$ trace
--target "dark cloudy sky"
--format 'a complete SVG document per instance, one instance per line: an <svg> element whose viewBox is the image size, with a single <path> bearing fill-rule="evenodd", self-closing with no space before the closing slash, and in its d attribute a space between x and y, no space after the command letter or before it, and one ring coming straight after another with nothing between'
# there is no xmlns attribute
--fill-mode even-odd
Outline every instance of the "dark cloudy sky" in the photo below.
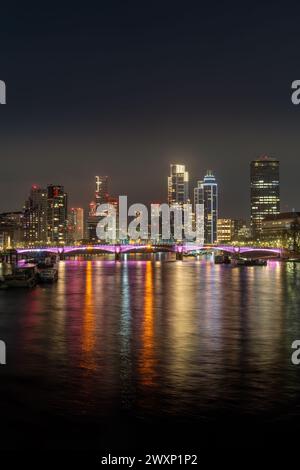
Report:
<svg viewBox="0 0 300 470"><path fill-rule="evenodd" d="M115 1L107 1L51 4L20 2L11 6L1 6L0 31L0 78L7 83L7 106L0 106L0 142L1 162L0 185L0 210L16 210L21 207L32 183L51 183L64 184L72 205L86 205L92 196L94 174L108 174L111 179L111 193L127 194L132 201L144 202L166 199L166 179L171 161L186 164L193 180L201 178L207 168L213 169L219 181L221 214L228 216L249 216L249 161L262 153L270 153L281 160L282 209L300 208L299 193L300 107L292 106L290 98L291 81L300 78L300 5L287 2L237 2Z"/></svg>

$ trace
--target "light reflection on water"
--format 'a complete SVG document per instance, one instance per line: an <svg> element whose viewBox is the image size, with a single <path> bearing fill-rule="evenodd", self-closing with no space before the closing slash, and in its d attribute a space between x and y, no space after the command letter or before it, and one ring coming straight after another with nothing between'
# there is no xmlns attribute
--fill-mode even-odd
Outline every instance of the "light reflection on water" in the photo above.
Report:
<svg viewBox="0 0 300 470"><path fill-rule="evenodd" d="M172 258L157 256L154 260L128 257L122 263L100 258L87 261L80 259L59 263L59 283L30 290L14 290L0 292L0 318L1 338L8 344L8 365L0 370L4 394L9 388L17 396L21 406L32 410L85 415L94 419L122 411L138 416L155 415L204 416L214 409L233 409L241 412L266 415L273 410L284 415L286 406L292 407L300 392L299 369L290 363L292 340L300 338L300 266L271 261L266 268L237 268L215 265L208 259L174 262Z"/></svg>

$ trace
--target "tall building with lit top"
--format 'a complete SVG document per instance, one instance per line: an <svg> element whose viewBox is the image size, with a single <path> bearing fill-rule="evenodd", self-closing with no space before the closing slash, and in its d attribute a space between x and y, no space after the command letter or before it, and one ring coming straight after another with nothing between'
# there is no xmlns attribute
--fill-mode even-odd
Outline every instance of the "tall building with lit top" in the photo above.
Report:
<svg viewBox="0 0 300 470"><path fill-rule="evenodd" d="M280 188L279 165L279 161L267 156L263 156L258 159L251 162L250 166L251 204L251 224L252 234L254 238L260 238L262 231L262 222L265 217L271 215L276 215L280 213Z"/></svg>
<svg viewBox="0 0 300 470"><path fill-rule="evenodd" d="M29 196L25 203L24 212L24 240L26 244L33 245L38 245L43 244L47 242L48 235L47 222L47 213L48 207L47 203L48 199L47 190L42 188L37 185L33 185L30 191Z"/></svg>
<svg viewBox="0 0 300 470"><path fill-rule="evenodd" d="M95 201L97 205L102 204L104 204L108 202L109 195L108 186L108 176L95 176L96 182Z"/></svg>
<svg viewBox="0 0 300 470"><path fill-rule="evenodd" d="M168 176L168 204L170 208L184 208L184 206L190 202L189 197L189 174L186 170L185 165L177 164L170 164L170 176ZM171 235L171 239L177 240L178 236L175 232L176 231L174 214L175 213L171 212L170 225ZM181 238L185 233L182 231ZM183 225L183 217L181 223Z"/></svg>
<svg viewBox="0 0 300 470"><path fill-rule="evenodd" d="M170 175L168 178L168 201L169 207L176 204L183 205L189 202L189 173L185 170L185 165L171 164L170 167Z"/></svg>
<svg viewBox="0 0 300 470"><path fill-rule="evenodd" d="M48 239L49 243L58 245L66 243L67 235L67 195L64 191L64 187L59 185L49 185L47 188L47 217Z"/></svg>
<svg viewBox="0 0 300 470"><path fill-rule="evenodd" d="M203 204L204 210L204 244L214 244L217 240L217 231L218 209L218 187L215 176L209 170L203 180L197 182L197 186L194 190L194 205L196 208L196 204Z"/></svg>
<svg viewBox="0 0 300 470"><path fill-rule="evenodd" d="M95 196L94 200L90 203L89 208L87 220L87 236L90 242L99 242L96 231L97 227L99 221L105 213L100 214L102 215L97 214L97 207L101 204L110 204L114 206L117 213L118 211L118 201L116 198L109 196L108 185L109 180L108 176L95 176L96 183Z"/></svg>

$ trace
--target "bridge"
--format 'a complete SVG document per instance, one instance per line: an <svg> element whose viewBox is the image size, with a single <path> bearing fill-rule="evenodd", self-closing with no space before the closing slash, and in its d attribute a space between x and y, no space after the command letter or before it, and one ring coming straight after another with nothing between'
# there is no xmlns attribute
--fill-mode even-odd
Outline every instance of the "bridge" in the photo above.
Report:
<svg viewBox="0 0 300 470"><path fill-rule="evenodd" d="M283 250L279 248L261 247L252 247L221 245L207 245L187 243L179 244L105 244L70 246L63 246L55 247L49 246L37 248L25 248L16 250L19 257L43 253L55 254L59 255L62 259L67 256L78 254L99 253L105 253L114 254L116 259L121 259L121 254L132 253L175 252L177 259L182 259L184 254L188 254L192 252L215 251L219 251L233 255L246 255L251 253L256 254L262 254L272 256L282 256Z"/></svg>

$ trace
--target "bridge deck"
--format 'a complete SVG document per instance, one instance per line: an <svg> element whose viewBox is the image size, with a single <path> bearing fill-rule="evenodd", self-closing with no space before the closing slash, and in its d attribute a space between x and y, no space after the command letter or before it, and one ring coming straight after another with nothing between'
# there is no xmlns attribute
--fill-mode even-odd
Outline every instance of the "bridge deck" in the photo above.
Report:
<svg viewBox="0 0 300 470"><path fill-rule="evenodd" d="M184 252L186 253L194 251L221 251L233 254L243 254L253 252L273 253L279 255L281 254L283 250L279 248L267 247L242 247L226 245L206 246L195 244L185 244L161 245L163 244L154 245L145 244L111 245L101 244L97 245L69 246L59 247L51 247L31 248L17 249L18 254L47 252L51 253L62 254L62 253L66 254L74 252L84 252L99 251L108 253L117 254L141 251L147 252L163 250L164 251L176 252L180 253Z"/></svg>

